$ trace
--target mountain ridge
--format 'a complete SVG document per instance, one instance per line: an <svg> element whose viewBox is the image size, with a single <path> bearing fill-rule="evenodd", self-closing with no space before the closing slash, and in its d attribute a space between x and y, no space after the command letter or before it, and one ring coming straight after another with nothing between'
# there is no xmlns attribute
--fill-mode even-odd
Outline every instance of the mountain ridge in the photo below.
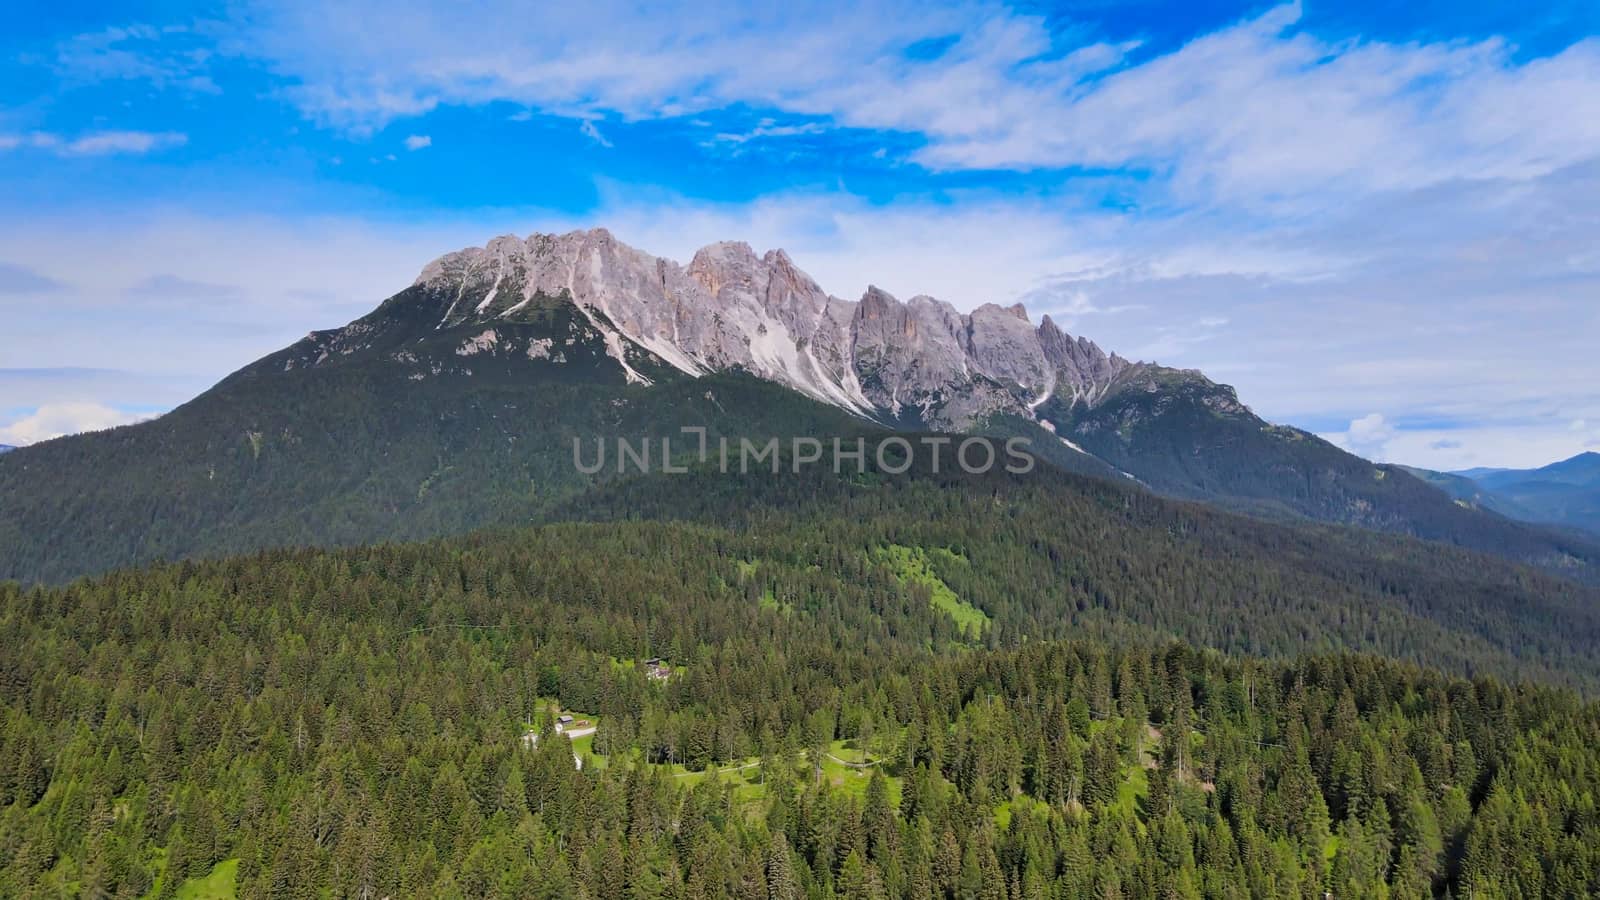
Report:
<svg viewBox="0 0 1600 900"><path fill-rule="evenodd" d="M1440 475L1440 478L1460 479L1470 485L1485 505L1520 520L1580 529L1593 534L1600 534L1600 452L1586 451L1566 459L1533 469L1475 469Z"/></svg>
<svg viewBox="0 0 1600 900"><path fill-rule="evenodd" d="M558 235L504 237L430 261L415 281L345 326L318 331L237 371L192 401L151 422L44 443L5 455L0 474L0 578L60 579L132 562L297 543L334 544L427 537L526 519L595 486L572 466L573 438L665 438L692 424L715 436L844 435L899 430L1028 437L1040 457L1061 468L1270 518L1309 519L1399 533L1492 553L1584 580L1600 581L1600 543L1519 523L1456 502L1402 470L1364 461L1308 433L1259 419L1231 388L1194 371L1131 362L1044 319L1035 327L1021 305L984 304L967 315L925 294L903 302L871 285L855 303L827 294L780 249L760 255L739 241L708 245L685 266L627 247L601 228Z"/></svg>
<svg viewBox="0 0 1600 900"><path fill-rule="evenodd" d="M539 297L560 297L604 316L617 335L689 377L738 367L832 405L873 418L936 429L965 430L981 417L1003 412L1025 416L1059 390L1071 390L1073 402L1106 392L1115 376L1138 365L1103 351L1091 341L1067 335L1048 317L1035 327L1022 305L982 304L967 315L928 294L902 301L873 284L854 302L827 293L780 248L758 256L748 243L726 240L699 249L687 265L639 251L600 228L556 234L496 237L485 245L445 254L426 265L412 286L417 302L440 311L438 326L512 319Z"/></svg>

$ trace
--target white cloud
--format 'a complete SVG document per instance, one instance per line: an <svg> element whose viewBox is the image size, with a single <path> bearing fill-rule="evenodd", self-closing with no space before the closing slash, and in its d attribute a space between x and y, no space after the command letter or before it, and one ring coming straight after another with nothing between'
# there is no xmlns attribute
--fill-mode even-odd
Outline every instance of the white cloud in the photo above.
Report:
<svg viewBox="0 0 1600 900"><path fill-rule="evenodd" d="M36 407L50 401L92 400L106 405L167 406L188 399L236 369L305 335L308 330L343 324L371 310L379 301L409 284L424 263L442 252L508 229L511 222L428 222L410 226L376 224L347 219L273 218L248 215L204 216L166 211L134 213L109 211L98 217L14 211L0 212L0 259L27 259L35 272L71 273L71 281L51 292L48 303L28 302L25 316L13 308L0 337L0 410ZM76 366L70 377L25 374ZM94 266L82 264L85 246L95 247ZM87 370L117 370L115 375L89 375ZM181 276L172 273L173 261L181 261Z"/></svg>
<svg viewBox="0 0 1600 900"><path fill-rule="evenodd" d="M1401 428L1387 443L1387 453L1391 460L1441 471L1450 471L1483 466L1521 468L1536 468L1577 455L1592 446L1591 436L1574 434L1558 426L1521 424L1510 426L1492 424L1482 426L1443 430L1428 428Z"/></svg>
<svg viewBox="0 0 1600 900"><path fill-rule="evenodd" d="M580 125L580 132L586 137L600 146L609 148L613 146L612 142L603 135L591 119L583 119Z"/></svg>
<svg viewBox="0 0 1600 900"><path fill-rule="evenodd" d="M1378 461L1387 461L1386 454L1387 445L1396 435L1396 428L1381 413L1371 413L1351 421L1347 429L1343 432L1324 435L1328 439L1359 455Z"/></svg>
<svg viewBox="0 0 1600 900"><path fill-rule="evenodd" d="M175 132L109 131L93 133L81 136L65 143L62 148L67 155L99 155L125 153L139 154L181 146L187 143L187 135Z"/></svg>
<svg viewBox="0 0 1600 900"><path fill-rule="evenodd" d="M0 296L13 295L11 296L46 294L62 290L66 286L60 281L40 273L26 266L0 262Z"/></svg>
<svg viewBox="0 0 1600 900"><path fill-rule="evenodd" d="M229 302L238 299L241 292L237 286L196 281L168 273L159 273L141 279L125 289L124 296L136 300L185 304Z"/></svg>
<svg viewBox="0 0 1600 900"><path fill-rule="evenodd" d="M121 154L143 154L182 146L187 143L187 136L181 133L116 130L85 133L73 138L46 132L34 132L23 135L0 135L0 150L10 150L27 147L44 150L63 156L97 156Z"/></svg>
<svg viewBox="0 0 1600 900"><path fill-rule="evenodd" d="M820 122L805 122L794 124L780 125L770 118L761 120L754 128L740 132L718 132L708 143L722 143L741 144L765 138L781 138L824 133L829 129Z"/></svg>
<svg viewBox="0 0 1600 900"><path fill-rule="evenodd" d="M167 373L181 359L194 379L214 378L306 331L347 321L407 282L426 259L495 234L604 224L641 248L681 259L714 239L785 247L831 291L853 299L868 282L900 294L931 293L963 306L1022 299L1118 351L1234 377L1245 402L1277 421L1344 423L1384 409L1389 455L1408 461L1553 451L1600 438L1586 423L1600 421L1600 387L1592 350L1600 339L1600 38L1531 58L1500 40L1385 42L1321 37L1301 27L1297 5L1281 6L1153 57L1124 42L1088 42L1033 15L980 3L932 8L895 0L850 5L696 3L652 8L603 0L580 7L487 0L465 16L455 4L244 0L230 25L113 28L60 45L55 65L63 80L142 79L155 86L206 90L216 54L246 56L282 80L278 94L321 123L360 133L446 107L516 103L518 120L560 116L601 146L638 119L674 118L726 149L852 127L885 132L853 144L876 157L910 145L916 162L935 169L1111 168L1142 176L1074 177L1033 197L1008 197L967 190L876 205L846 193L786 193L728 205L682 199L648 186L601 183L599 204L581 216L518 208L432 216L424 226L340 218L307 222L173 213L98 221L0 221L0 257L73 280L0 333L6 365L62 365L59 333L79 335L71 362ZM74 136L41 132L0 135L0 149L75 155L151 152L183 144L181 133L104 131ZM129 287L172 277L172 260L183 260L183 281L203 286L186 316ZM1126 212L1099 203L1108 184L1136 200ZM954 36L937 55L906 53L914 43ZM0 287L38 283L0 268ZM84 242L96 246L96 267L81 266Z"/></svg>
<svg viewBox="0 0 1600 900"><path fill-rule="evenodd" d="M40 406L32 412L5 424L0 424L0 443L22 446L66 435L124 425L150 418L150 413L130 413L93 402L63 402Z"/></svg>
<svg viewBox="0 0 1600 900"><path fill-rule="evenodd" d="M906 198L887 206L845 194L802 191L725 204L697 201L634 185L600 182L598 208L580 215L532 209L436 214L409 224L350 218L283 220L248 216L159 214L0 220L0 259L27 260L33 272L72 274L72 282L0 330L0 356L9 366L98 366L185 378L194 393L241 365L316 329L342 325L405 286L431 257L499 235L605 225L634 246L681 261L716 239L747 239L758 251L782 246L829 291L852 300L871 282L903 297L926 292L969 310L980 303L1025 300L1034 318L1048 312L1112 351L1204 371L1237 387L1243 400L1267 418L1327 432L1378 409L1395 429L1385 458L1431 466L1491 452L1460 464L1528 464L1527 455L1575 451L1600 433L1568 431L1572 420L1600 421L1600 390L1592 348L1600 344L1600 258L1588 251L1600 244L1600 164L1533 179L1444 186L1375 198L1356 198L1311 220L1267 228L1198 212L1147 220L1053 196L1019 197L966 193L952 202ZM182 307L163 302L159 291L131 297L127 288L172 275L171 260L183 260L182 282L208 286ZM42 403L27 384L0 382L0 409ZM80 265L84 245L96 246L96 266ZM1460 440L1462 448L1428 447L1441 440ZM69 329L76 339L65 349L57 336Z"/></svg>
<svg viewBox="0 0 1600 900"><path fill-rule="evenodd" d="M135 80L148 82L158 88L173 88L192 93L217 93L221 91L210 76L210 63L215 55L213 23L206 23L198 27L187 25L156 26L147 24L108 27L100 31L77 35L56 46L53 69L58 78L69 85L111 80Z"/></svg>
<svg viewBox="0 0 1600 900"><path fill-rule="evenodd" d="M431 136L425 135L417 135L413 134L406 137L404 141L404 145L407 150L414 151L420 150L432 146Z"/></svg>
<svg viewBox="0 0 1600 900"><path fill-rule="evenodd" d="M802 121L772 119L748 132L726 132L726 139L803 134L831 124L920 135L928 140L915 159L938 169L1026 169L1074 166L1147 168L1182 195L1262 205L1329 190L1410 188L1462 178L1536 176L1594 155L1600 140L1600 38L1584 41L1546 58L1520 61L1503 41L1408 43L1322 39L1298 29L1299 6L1283 5L1156 57L1129 64L1131 43L1084 43L1071 32L1053 34L1041 17L977 4L937 8L890 0L841 9L806 3L758 8L728 2L661 7L644 16L634 6L607 2L530 11L507 0L462 17L451 3L413 4L400 16L384 5L387 25L379 39L370 31L377 0L346 0L336 3L255 3L236 38L241 50L263 57L294 84L289 93L311 117L360 131L447 105L480 105L499 100L588 122L601 115L632 119L675 117L734 107L781 111ZM960 37L933 58L913 58L908 47L952 34Z"/></svg>

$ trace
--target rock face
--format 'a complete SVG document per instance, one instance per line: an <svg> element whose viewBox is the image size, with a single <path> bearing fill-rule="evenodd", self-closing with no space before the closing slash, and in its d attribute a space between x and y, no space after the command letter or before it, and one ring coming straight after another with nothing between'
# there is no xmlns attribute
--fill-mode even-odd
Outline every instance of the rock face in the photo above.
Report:
<svg viewBox="0 0 1600 900"><path fill-rule="evenodd" d="M1035 328L1022 306L985 305L964 316L948 303L922 295L903 302L874 286L854 303L828 294L780 249L757 255L747 243L726 241L700 249L687 266L631 248L602 228L556 235L507 236L439 258L423 269L406 302L421 304L439 328L517 319L556 303L572 303L607 340L611 355L633 381L649 381L628 365L631 355L644 354L689 376L738 368L862 416L925 427L959 430L996 411L1031 417L1048 400L1092 404L1135 365L1062 331L1047 317Z"/></svg>

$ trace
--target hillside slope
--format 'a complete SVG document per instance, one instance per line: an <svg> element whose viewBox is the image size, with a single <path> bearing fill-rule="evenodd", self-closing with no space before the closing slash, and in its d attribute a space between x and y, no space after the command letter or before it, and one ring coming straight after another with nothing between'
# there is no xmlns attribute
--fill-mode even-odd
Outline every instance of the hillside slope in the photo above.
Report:
<svg viewBox="0 0 1600 900"><path fill-rule="evenodd" d="M1472 475L1472 480L1494 497L1517 510L1520 518L1584 529L1600 534L1600 453L1590 451L1547 466L1530 470L1498 470Z"/></svg>
<svg viewBox="0 0 1600 900"><path fill-rule="evenodd" d="M725 435L855 434L871 426L857 417L748 376L677 377L644 356L630 356L630 365L656 379L651 387L629 382L601 335L567 307L557 307L519 324L501 324L491 345L476 327L439 330L420 342L374 326L359 348L321 332L240 371L186 405L150 422L27 446L0 459L0 578L55 581L142 561L218 555L272 546L350 544L460 533L482 525L526 521L542 506L616 472L583 475L574 464L573 441L624 438L634 445L667 437L691 448L680 427L704 426L712 440ZM528 350L548 343L561 360L530 359Z"/></svg>
<svg viewBox="0 0 1600 900"><path fill-rule="evenodd" d="M1032 885L1022 896L1585 897L1600 889L1600 706L1569 691L1479 677L1470 681L1367 656L1320 654L1289 662L1223 657L1141 630L1139 642L1009 640L997 647L964 639L922 581L910 582L891 564L916 550L965 602L1004 599L971 594L965 566L989 573L1016 541L878 551L834 542L829 530L618 523L551 526L428 544L292 552L156 567L35 591L0 582L0 887L2 896L697 897L848 896L984 896L983 885ZM1083 616L1106 607L1074 586L1042 611ZM586 719L599 730L572 741L552 725L558 712ZM852 534L877 542L941 535L885 532L873 521ZM660 654L674 671L663 685L635 663ZM1021 605L992 607L997 631L1021 624ZM1161 600L1160 583L1122 596L1145 605ZM1265 595L1299 596L1259 571ZM1239 618L1244 629L1275 627L1272 614ZM961 527L937 512L929 529Z"/></svg>
<svg viewBox="0 0 1600 900"><path fill-rule="evenodd" d="M1462 506L1437 486L1426 483L1401 467L1368 462L1302 430L1267 423L1241 402L1232 388L1212 382L1199 373L1139 365L1125 371L1095 405L1047 402L1038 411L1079 447L1163 494L1209 502L1245 513L1279 520L1302 518L1412 536L1492 553L1578 578L1594 580L1600 560L1600 541L1510 520L1490 507Z"/></svg>
<svg viewBox="0 0 1600 900"><path fill-rule="evenodd" d="M903 303L873 288L856 304L826 295L779 250L758 257L744 244L713 244L686 267L641 253L598 230L497 241L432 262L416 281L355 322L308 337L246 367L189 403L149 423L42 443L0 456L0 578L55 581L131 563L297 544L344 544L451 534L486 525L525 521L614 474L585 475L574 466L572 441L680 438L684 427L704 427L709 437L847 437L893 429L951 429L1027 439L1052 466L1276 519L1311 519L1409 535L1489 552L1582 580L1600 583L1600 540L1556 532L1466 507L1397 468L1373 465L1298 430L1273 426L1253 414L1230 389L1198 374L1127 361L1044 321L1035 328L1020 307L983 306L966 316L926 296Z"/></svg>
<svg viewBox="0 0 1600 900"><path fill-rule="evenodd" d="M663 521L730 526L743 535L803 536L827 562L825 573L851 564L839 554L885 544L953 549L965 562L936 567L957 592L993 618L1000 636L1065 637L1087 633L1122 639L1169 634L1230 652L1283 655L1330 649L1359 649L1467 673L1522 674L1571 684L1600 676L1600 591L1480 553L1366 530L1306 523L1277 523L1153 495L1136 486L1042 468L1021 476L997 471L977 477L945 469L935 476L923 463L904 476L803 471L798 477L728 477L711 471L613 481L552 508L547 521Z"/></svg>

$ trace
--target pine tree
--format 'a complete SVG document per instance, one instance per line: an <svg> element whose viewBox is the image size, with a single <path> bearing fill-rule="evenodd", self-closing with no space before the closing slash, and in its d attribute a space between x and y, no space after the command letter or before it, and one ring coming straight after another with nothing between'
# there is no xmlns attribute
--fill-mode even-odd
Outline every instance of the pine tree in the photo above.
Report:
<svg viewBox="0 0 1600 900"><path fill-rule="evenodd" d="M768 900L798 900L800 893L793 869L792 860L792 853L783 832L775 833L767 852L765 868Z"/></svg>

